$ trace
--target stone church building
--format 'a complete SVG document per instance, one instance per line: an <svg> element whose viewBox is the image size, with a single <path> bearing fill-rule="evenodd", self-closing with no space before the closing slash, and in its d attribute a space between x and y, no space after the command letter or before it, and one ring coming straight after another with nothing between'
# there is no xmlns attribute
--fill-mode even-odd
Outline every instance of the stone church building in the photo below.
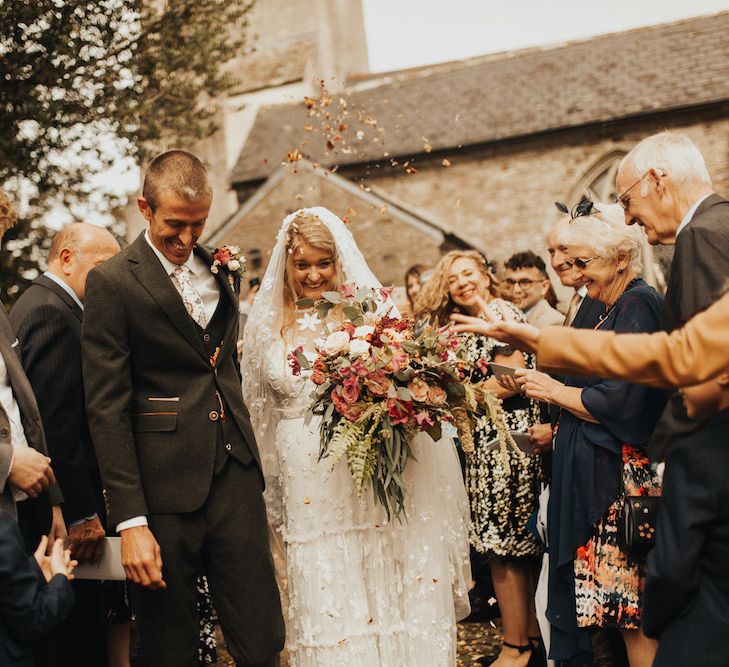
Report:
<svg viewBox="0 0 729 667"><path fill-rule="evenodd" d="M214 178L216 200L207 231L210 244L233 242L265 261L282 218L300 206L325 205L346 220L374 271L384 283L402 284L404 271L413 263L434 264L443 252L455 247L476 247L497 263L516 251L531 249L544 255L544 231L558 216L554 201L575 202L589 189L600 200L615 201L614 178L619 159L641 138L665 128L687 134L703 152L717 192L729 195L729 12L561 44L370 76L359 0L261 0L249 16L257 50L230 65L241 84L220 102L221 130L197 149L210 165Z"/></svg>

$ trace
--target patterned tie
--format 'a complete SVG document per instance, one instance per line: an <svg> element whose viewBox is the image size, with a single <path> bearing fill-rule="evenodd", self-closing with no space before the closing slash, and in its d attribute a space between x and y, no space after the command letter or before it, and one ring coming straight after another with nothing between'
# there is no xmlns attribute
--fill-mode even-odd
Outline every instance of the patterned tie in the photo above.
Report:
<svg viewBox="0 0 729 667"><path fill-rule="evenodd" d="M190 277L190 268L184 264L176 268L172 274L178 282L183 302L188 313L200 326L201 328L205 328L207 323L203 302L199 294L192 284Z"/></svg>
<svg viewBox="0 0 729 667"><path fill-rule="evenodd" d="M571 326L572 322L583 299L583 298L576 290L570 301L565 318L563 326Z"/></svg>

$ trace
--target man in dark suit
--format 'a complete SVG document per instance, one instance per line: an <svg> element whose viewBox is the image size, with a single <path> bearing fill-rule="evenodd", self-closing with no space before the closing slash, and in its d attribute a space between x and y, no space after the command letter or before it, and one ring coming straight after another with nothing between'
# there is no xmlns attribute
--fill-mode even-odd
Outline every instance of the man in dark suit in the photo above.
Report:
<svg viewBox="0 0 729 667"><path fill-rule="evenodd" d="M726 434L729 428L729 373L724 373L715 379L682 390L689 415L707 421L694 433L673 447L667 459L662 504L656 527L656 545L649 554L643 604L642 627L646 635L661 640L654 663L656 667L675 665L697 665L718 667L726 665L729 652L729 478L726 473L729 462Z"/></svg>
<svg viewBox="0 0 729 667"><path fill-rule="evenodd" d="M618 200L625 210L626 223L642 225L650 244L676 244L662 314L662 328L669 332L680 326L696 313L711 304L719 295L729 275L729 202L713 192L710 177L701 153L687 137L669 132L663 132L644 139L628 153L621 164L617 176ZM679 395L675 393L669 401L649 445L649 454L652 460L663 460L674 441L695 430L697 423L688 418Z"/></svg>
<svg viewBox="0 0 729 667"><path fill-rule="evenodd" d="M213 196L204 166L194 156L181 150L159 155L149 166L138 206L150 227L128 248L90 273L87 285L83 328L84 376L90 427L108 497L111 523L121 533L123 565L133 589L144 658L154 666L197 667L198 627L195 585L198 573L205 572L230 653L239 666L272 666L283 644L283 622L268 539L259 454L242 395L236 354L239 274L229 266L214 266L210 251L196 243L203 232Z"/></svg>
<svg viewBox="0 0 729 667"><path fill-rule="evenodd" d="M81 349L81 329L86 278L90 270L120 251L119 245L109 231L94 225L75 222L56 234L49 253L48 271L37 279L21 296L11 311L10 319L18 337L22 363L37 400L56 476L65 498L63 513L68 529L72 556L79 561L100 558L103 549L105 512L102 485L87 423L82 376ZM73 612L36 650L36 664L43 665L105 664L106 660L106 620L102 586L100 581L74 581L73 585L76 601ZM34 547L46 529L48 509L40 500L23 502L19 507L21 525L29 525L26 540Z"/></svg>
<svg viewBox="0 0 729 667"><path fill-rule="evenodd" d="M18 343L4 308L0 306L0 507L16 517L16 501L37 497L42 493L47 494L49 504L59 506L63 498L50 465L42 422L31 386L23 370L18 353ZM7 196L0 190L0 241L5 231L15 224L17 216ZM59 509L55 514L51 532L51 540L58 538L65 539L65 529Z"/></svg>

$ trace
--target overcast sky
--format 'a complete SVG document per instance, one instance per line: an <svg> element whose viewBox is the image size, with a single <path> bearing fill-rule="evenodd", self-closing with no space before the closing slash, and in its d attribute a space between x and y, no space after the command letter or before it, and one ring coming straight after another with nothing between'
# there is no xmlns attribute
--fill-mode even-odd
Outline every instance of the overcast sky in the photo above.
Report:
<svg viewBox="0 0 729 667"><path fill-rule="evenodd" d="M464 58L507 50L555 43L717 12L729 9L729 0L362 0L364 11L371 72L380 72Z"/></svg>

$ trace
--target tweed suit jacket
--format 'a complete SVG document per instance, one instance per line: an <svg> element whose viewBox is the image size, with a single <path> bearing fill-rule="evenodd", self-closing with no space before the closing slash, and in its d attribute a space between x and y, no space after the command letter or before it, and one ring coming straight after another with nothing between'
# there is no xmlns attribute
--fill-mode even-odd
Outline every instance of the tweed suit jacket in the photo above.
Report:
<svg viewBox="0 0 729 667"><path fill-rule="evenodd" d="M661 327L669 332L682 324L698 311L712 303L721 292L729 276L729 202L713 193L701 202L688 225L678 235L662 314ZM674 393L669 400L649 443L648 454L652 460L663 460L672 446L697 428L698 422L688 419L681 397Z"/></svg>
<svg viewBox="0 0 729 667"><path fill-rule="evenodd" d="M726 293L708 309L694 316L681 328L670 333L660 332L649 334L618 334L600 331L582 331L561 327L548 327L541 332L537 357L540 369L552 373L595 375L622 379L657 387L686 386L702 382L729 369L729 346L726 341L729 334L729 293Z"/></svg>
<svg viewBox="0 0 729 667"><path fill-rule="evenodd" d="M90 428L110 506L109 522L112 526L133 517L157 513L186 513L200 508L207 497L213 476L222 399L246 442L234 445L229 455L249 462L251 453L260 468L260 459L242 394L236 352L238 321L238 298L223 269L216 275L225 307L225 334L215 365L211 364L198 328L185 309L181 297L142 233L128 248L90 272L86 287L82 340L84 381ZM207 249L198 245L194 251L209 267L213 259ZM237 451L247 443L250 453Z"/></svg>
<svg viewBox="0 0 729 667"><path fill-rule="evenodd" d="M662 329L669 332L683 324L696 313L713 303L721 293L729 276L729 202L715 193L705 199L697 209L690 223L681 232L677 238L662 314Z"/></svg>
<svg viewBox="0 0 729 667"><path fill-rule="evenodd" d="M104 510L101 480L95 453L91 441L85 409L81 359L81 331L83 311L68 293L58 284L46 276L40 276L23 294L11 310L10 320L17 334L23 367L33 388L41 415L54 471L65 498L63 509L64 517L67 522L77 521L97 513L104 521Z"/></svg>
<svg viewBox="0 0 729 667"><path fill-rule="evenodd" d="M48 452L40 414L32 388L22 367L18 349L19 345L4 308L0 305L0 351L6 367L9 381L19 408L25 437L30 447L47 456ZM10 436L10 426L8 416L0 405L0 490L0 510L6 510L15 516L16 512L12 486L7 481L9 476L13 453L13 449ZM59 485L55 484L48 487L45 492L49 501L53 506L64 501Z"/></svg>

